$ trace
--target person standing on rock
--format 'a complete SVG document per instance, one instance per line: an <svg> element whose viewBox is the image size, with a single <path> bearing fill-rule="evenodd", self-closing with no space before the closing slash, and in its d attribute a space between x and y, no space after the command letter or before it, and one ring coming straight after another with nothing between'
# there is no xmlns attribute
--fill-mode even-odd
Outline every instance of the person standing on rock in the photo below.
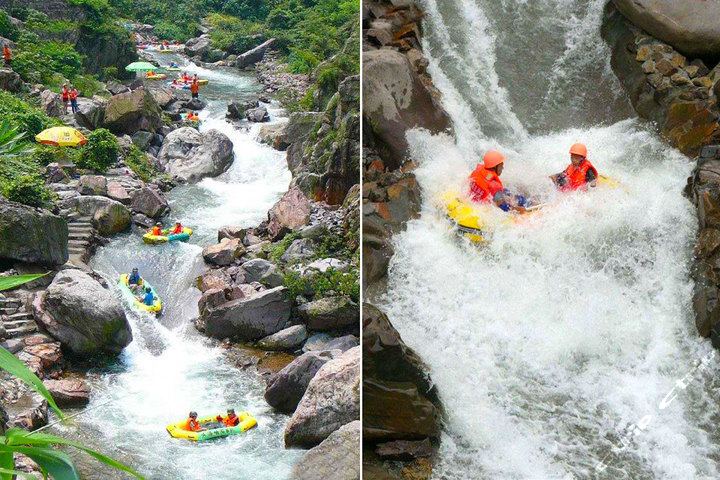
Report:
<svg viewBox="0 0 720 480"><path fill-rule="evenodd" d="M521 195L514 195L504 188L500 179L504 166L505 157L498 151L491 150L485 153L483 160L483 164L478 164L476 168L470 175L470 195L473 201L487 203L493 203L504 211L514 211L522 213L527 212L526 207L531 206L531 203Z"/></svg>
<svg viewBox="0 0 720 480"><path fill-rule="evenodd" d="M3 46L3 51L4 63L5 67L11 68L12 56L12 52L9 45L7 44Z"/></svg>
<svg viewBox="0 0 720 480"><path fill-rule="evenodd" d="M587 159L587 147L582 143L575 143L571 147L569 152L571 156L571 164L562 172L549 177L559 190L566 191L585 190L589 187L595 187L599 176L597 170Z"/></svg>
<svg viewBox="0 0 720 480"><path fill-rule="evenodd" d="M78 110L78 103L77 101L79 94L78 90L72 85L71 86L69 96L71 104L71 106L73 114L75 114Z"/></svg>
<svg viewBox="0 0 720 480"><path fill-rule="evenodd" d="M196 76L195 76L192 81L191 86L190 84L191 95L192 99L198 99L199 97L199 84Z"/></svg>
<svg viewBox="0 0 720 480"><path fill-rule="evenodd" d="M68 114L68 107L70 99L70 93L67 84L63 84L61 96L62 97L63 109L63 114L66 115Z"/></svg>

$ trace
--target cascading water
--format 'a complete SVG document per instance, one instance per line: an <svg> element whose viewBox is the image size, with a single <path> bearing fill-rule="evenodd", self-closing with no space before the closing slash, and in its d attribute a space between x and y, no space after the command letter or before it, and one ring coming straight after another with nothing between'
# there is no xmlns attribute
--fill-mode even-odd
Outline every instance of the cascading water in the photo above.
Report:
<svg viewBox="0 0 720 480"><path fill-rule="evenodd" d="M424 49L430 60L429 69L454 122L455 138L414 130L407 135L425 200L420 217L396 238L387 294L378 300L405 340L427 362L446 411L446 429L434 478L543 479L593 478L671 479L719 478L719 459L717 359L710 344L697 336L691 309L692 283L689 276L697 224L692 206L681 193L693 165L682 155L666 146L651 128L634 117L608 65L609 53L599 34L604 1L552 0L425 0ZM487 148L497 148L509 155L502 181L508 187L551 205L521 224L496 231L490 244L478 247L456 238L435 205L443 190L466 188L465 179ZM568 147L579 140L590 146L590 158L601 173L620 180L623 187L569 195L557 194L546 176L562 170L569 162Z"/></svg>
<svg viewBox="0 0 720 480"><path fill-rule="evenodd" d="M233 141L235 158L229 170L217 178L205 179L198 184L176 187L167 196L172 209L171 216L196 230L190 242L155 246L143 245L139 230L114 238L108 246L99 249L90 265L114 285L118 275L136 266L158 291L164 303L164 314L159 319L127 308L127 313L135 339L111 365L92 370L89 377L92 389L90 410L78 418L76 426L55 428L117 458L152 479L286 479L300 452L283 448L283 432L288 417L275 413L263 399L264 383L253 371L240 371L225 358L222 352L196 331L189 321L198 315L197 304L199 292L194 286L194 278L206 269L200 254L203 246L216 242L217 230L224 225L255 226L266 216L268 210L286 190L291 179L283 154L256 142L256 129L238 129L224 120L227 100L244 100L261 88L252 76L229 70L207 70L188 63L187 70L211 81L201 89L201 96L209 105L200 114L203 130L214 128L226 134ZM197 410L201 415L224 411L228 407L251 412L258 419L258 427L243 435L225 438L203 444L170 438L165 429L166 424L186 418L189 410ZM92 463L84 467L85 479L117 478L118 473ZM179 56L164 54L158 62L183 61ZM286 121L275 116L279 110L269 107L272 122Z"/></svg>

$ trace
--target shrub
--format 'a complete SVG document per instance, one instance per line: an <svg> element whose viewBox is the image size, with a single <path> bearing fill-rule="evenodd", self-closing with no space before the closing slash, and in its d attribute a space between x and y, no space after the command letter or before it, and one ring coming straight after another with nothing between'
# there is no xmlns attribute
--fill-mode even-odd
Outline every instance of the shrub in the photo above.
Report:
<svg viewBox="0 0 720 480"><path fill-rule="evenodd" d="M46 207L50 206L52 197L51 193L46 187L42 179L37 175L21 175L9 183L4 190L4 195L8 200L35 207Z"/></svg>
<svg viewBox="0 0 720 480"><path fill-rule="evenodd" d="M116 162L120 149L118 140L109 130L101 128L95 130L88 135L87 143L82 149L79 157L76 162L79 167L90 169L100 172L104 172Z"/></svg>
<svg viewBox="0 0 720 480"><path fill-rule="evenodd" d="M8 14L4 10L0 10L0 36L7 38L14 41L17 40L18 30L11 22Z"/></svg>
<svg viewBox="0 0 720 480"><path fill-rule="evenodd" d="M151 181L154 174L154 170L148 155L141 151L137 146L133 144L125 155L124 160L128 167L140 177L143 181L147 182Z"/></svg>
<svg viewBox="0 0 720 480"><path fill-rule="evenodd" d="M286 235L279 241L272 245L269 254L269 259L274 263L280 263L280 258L295 239L299 238L299 234L295 232Z"/></svg>
<svg viewBox="0 0 720 480"><path fill-rule="evenodd" d="M52 119L39 109L5 91L0 91L0 118L6 119L21 132L26 134L31 141L33 136L39 133L43 130L56 124L56 120Z"/></svg>
<svg viewBox="0 0 720 480"><path fill-rule="evenodd" d="M347 273L342 272L331 268L324 272L318 272L302 278L298 272L290 270L285 275L285 285L289 291L290 298L294 298L308 291L312 291L315 298L321 298L328 295L331 291L346 296L359 303L360 292L359 279L359 274L358 270L354 269Z"/></svg>

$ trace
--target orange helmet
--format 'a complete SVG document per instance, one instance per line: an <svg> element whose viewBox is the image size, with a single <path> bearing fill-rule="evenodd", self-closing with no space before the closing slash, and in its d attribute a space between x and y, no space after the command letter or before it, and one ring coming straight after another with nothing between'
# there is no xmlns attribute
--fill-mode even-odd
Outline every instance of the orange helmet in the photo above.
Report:
<svg viewBox="0 0 720 480"><path fill-rule="evenodd" d="M578 155L583 157L587 157L587 148L585 144L581 143L576 143L571 146L569 153L571 154Z"/></svg>
<svg viewBox="0 0 720 480"><path fill-rule="evenodd" d="M483 163L485 168L493 168L505 161L505 158L499 151L491 150L486 152L483 158Z"/></svg>

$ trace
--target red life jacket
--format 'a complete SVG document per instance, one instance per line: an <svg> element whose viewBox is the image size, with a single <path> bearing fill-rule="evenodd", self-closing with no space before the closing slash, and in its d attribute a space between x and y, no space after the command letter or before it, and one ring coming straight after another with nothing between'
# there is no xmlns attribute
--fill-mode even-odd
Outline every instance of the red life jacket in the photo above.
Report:
<svg viewBox="0 0 720 480"><path fill-rule="evenodd" d="M78 92L76 89L72 89L71 91L70 89L69 95L71 100L73 99L77 99L78 97Z"/></svg>
<svg viewBox="0 0 720 480"><path fill-rule="evenodd" d="M162 231L160 227L155 226L155 227L152 228L151 233L153 235L158 236L162 235Z"/></svg>
<svg viewBox="0 0 720 480"><path fill-rule="evenodd" d="M197 431L201 428L200 427L197 421L192 419L193 418L189 418L183 426L182 424L182 429L188 431Z"/></svg>
<svg viewBox="0 0 720 480"><path fill-rule="evenodd" d="M224 418L223 419L223 424L229 427L235 426L239 423L239 419L236 414L231 416L228 416Z"/></svg>
<svg viewBox="0 0 720 480"><path fill-rule="evenodd" d="M63 87L62 92L62 99L68 99L69 97L69 92L67 88Z"/></svg>
<svg viewBox="0 0 720 480"><path fill-rule="evenodd" d="M588 171L591 170L595 173L595 178L598 178L598 173L594 166L586 159L577 167L572 164L570 164L564 172L567 182L561 189L563 191L573 191L586 187L586 176Z"/></svg>
<svg viewBox="0 0 720 480"><path fill-rule="evenodd" d="M3 49L3 55L5 60L11 60L12 56L10 48L8 46L4 46Z"/></svg>
<svg viewBox="0 0 720 480"><path fill-rule="evenodd" d="M179 226L175 226L171 232L173 234L179 234L183 232L183 228L180 224Z"/></svg>
<svg viewBox="0 0 720 480"><path fill-rule="evenodd" d="M499 191L503 191L503 185L498 175L493 171L487 169L479 164L469 177L472 180L470 188L471 192L471 196L474 201L485 202L492 202L494 195Z"/></svg>

